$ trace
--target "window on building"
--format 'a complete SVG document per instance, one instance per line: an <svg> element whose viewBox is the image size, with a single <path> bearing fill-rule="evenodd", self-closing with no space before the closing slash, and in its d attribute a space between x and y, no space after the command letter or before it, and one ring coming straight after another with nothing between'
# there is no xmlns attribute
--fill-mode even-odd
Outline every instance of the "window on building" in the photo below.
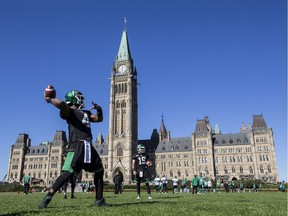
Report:
<svg viewBox="0 0 288 216"><path fill-rule="evenodd" d="M260 173L264 173L264 170L262 164L260 167Z"/></svg>
<svg viewBox="0 0 288 216"><path fill-rule="evenodd" d="M118 145L117 150L117 156L123 156L123 149L121 145Z"/></svg>
<svg viewBox="0 0 288 216"><path fill-rule="evenodd" d="M271 166L269 164L267 169L269 174L270 173L273 172L271 170Z"/></svg>
<svg viewBox="0 0 288 216"><path fill-rule="evenodd" d="M228 170L226 166L224 168L224 173L227 174L228 174Z"/></svg>
<svg viewBox="0 0 288 216"><path fill-rule="evenodd" d="M240 174L243 174L243 168L244 167L240 166Z"/></svg>

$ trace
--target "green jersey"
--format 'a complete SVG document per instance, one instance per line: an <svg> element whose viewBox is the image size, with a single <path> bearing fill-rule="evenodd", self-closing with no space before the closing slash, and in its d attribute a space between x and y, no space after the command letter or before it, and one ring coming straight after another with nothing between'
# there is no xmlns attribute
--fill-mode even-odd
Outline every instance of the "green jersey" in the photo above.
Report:
<svg viewBox="0 0 288 216"><path fill-rule="evenodd" d="M199 185L202 186L203 186L204 182L203 176L200 176L199 179Z"/></svg>
<svg viewBox="0 0 288 216"><path fill-rule="evenodd" d="M25 176L24 177L24 182L25 184L29 184L30 182L30 178L32 178L28 175L27 175Z"/></svg>
<svg viewBox="0 0 288 216"><path fill-rule="evenodd" d="M194 177L192 180L192 186L196 186L197 187L199 183L198 179L196 178L198 177Z"/></svg>

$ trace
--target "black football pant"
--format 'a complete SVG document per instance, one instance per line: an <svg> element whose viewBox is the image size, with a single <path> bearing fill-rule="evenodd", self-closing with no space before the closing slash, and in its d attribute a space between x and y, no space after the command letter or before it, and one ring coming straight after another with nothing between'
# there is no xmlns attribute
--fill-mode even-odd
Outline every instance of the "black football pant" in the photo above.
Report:
<svg viewBox="0 0 288 216"><path fill-rule="evenodd" d="M97 201L103 199L103 195L104 183L103 178L104 174L104 170L101 171L94 174L94 183L96 190L96 199ZM74 174L69 172L70 171L65 171L61 173L61 174L56 180L52 186L52 189L55 191L50 195L54 195Z"/></svg>
<svg viewBox="0 0 288 216"><path fill-rule="evenodd" d="M149 182L145 183L146 187L146 190L149 195L151 194L151 189L149 183L147 183ZM140 195L140 189L141 181L137 181L137 194Z"/></svg>

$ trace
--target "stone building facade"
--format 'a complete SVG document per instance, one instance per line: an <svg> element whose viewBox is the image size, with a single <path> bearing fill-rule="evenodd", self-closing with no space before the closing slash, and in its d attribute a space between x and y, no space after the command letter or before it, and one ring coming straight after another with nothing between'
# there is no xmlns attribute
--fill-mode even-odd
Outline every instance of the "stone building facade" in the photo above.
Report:
<svg viewBox="0 0 288 216"><path fill-rule="evenodd" d="M163 118L161 122L159 131L153 129L150 139L138 140L138 120L137 71L131 53L126 29L124 29L116 58L112 65L109 107L109 128L106 142L100 133L93 144L103 161L105 171L103 180L111 182L117 171L123 176L125 185L131 183L132 177L132 156L136 151L137 143L143 143L153 163L151 170L152 179L156 174L165 175L169 178L175 177L191 179L194 174L202 173L209 178L219 178L223 179L236 178L254 178L272 182L278 181L278 173L274 145L274 139L272 129L268 127L262 115L253 115L253 123L246 127L243 122L239 133L223 134L216 124L213 130L207 117L197 121L195 130L191 136L172 138L165 126ZM31 141L28 134L19 134L15 144L11 146L7 176L9 181L20 181L25 174L31 174L35 182L40 184L51 185L60 173L63 162L62 156L67 144L66 132L62 131L57 131L52 142L44 142L36 146L31 146ZM79 175L78 180L93 181L93 174L84 171Z"/></svg>

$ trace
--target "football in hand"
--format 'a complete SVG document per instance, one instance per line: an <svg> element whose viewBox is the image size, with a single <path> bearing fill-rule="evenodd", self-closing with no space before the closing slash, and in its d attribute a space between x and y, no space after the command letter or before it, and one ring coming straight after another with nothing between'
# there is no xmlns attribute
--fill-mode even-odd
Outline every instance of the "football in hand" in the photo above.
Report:
<svg viewBox="0 0 288 216"><path fill-rule="evenodd" d="M55 98L56 96L56 91L52 85L49 85L45 88L44 93L44 97Z"/></svg>
<svg viewBox="0 0 288 216"><path fill-rule="evenodd" d="M152 166L152 161L148 160L146 163L146 164L148 167Z"/></svg>

